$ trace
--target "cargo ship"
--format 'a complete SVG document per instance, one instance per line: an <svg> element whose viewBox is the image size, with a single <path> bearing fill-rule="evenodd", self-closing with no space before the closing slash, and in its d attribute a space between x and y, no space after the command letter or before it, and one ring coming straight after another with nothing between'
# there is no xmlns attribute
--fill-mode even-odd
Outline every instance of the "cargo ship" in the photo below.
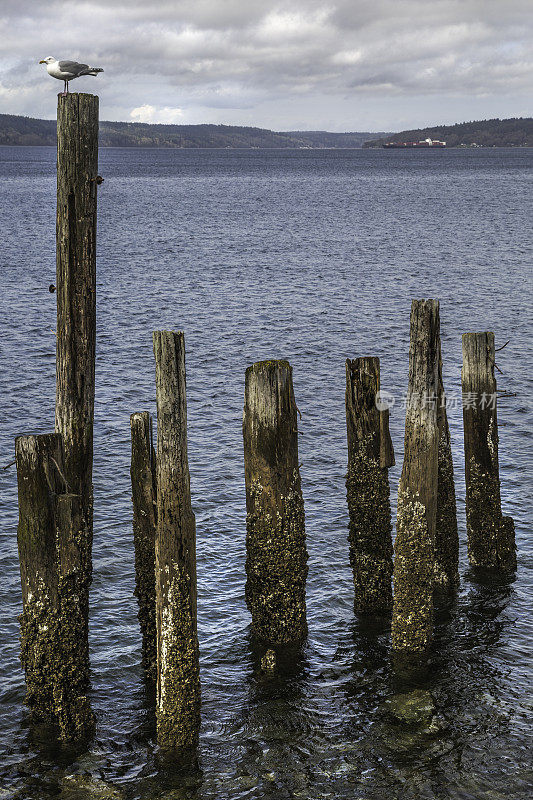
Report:
<svg viewBox="0 0 533 800"><path fill-rule="evenodd" d="M429 138L415 142L388 142L382 145L383 148L390 149L419 148L446 148L446 142L438 140L433 140Z"/></svg>

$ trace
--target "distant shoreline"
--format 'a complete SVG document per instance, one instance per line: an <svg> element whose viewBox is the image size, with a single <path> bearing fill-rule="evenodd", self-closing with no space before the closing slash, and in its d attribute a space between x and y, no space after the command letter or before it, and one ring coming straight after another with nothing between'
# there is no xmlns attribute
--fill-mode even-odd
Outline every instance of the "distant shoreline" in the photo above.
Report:
<svg viewBox="0 0 533 800"><path fill-rule="evenodd" d="M350 151L382 151L386 149L381 146L371 147L303 147L291 146L278 147L224 146L205 147L197 146L184 147L159 145L99 145L99 150L106 149L145 150L202 151L233 151L262 152L296 152L309 151L316 152L333 151L337 152ZM533 149L533 144L522 145L460 146L451 146L443 148L394 148L389 152L424 152L436 150L448 151L495 150L518 150ZM50 144L0 143L0 148L45 148L56 149L56 144Z"/></svg>
<svg viewBox="0 0 533 800"><path fill-rule="evenodd" d="M475 121L399 132L375 131L360 131L340 133L317 130L276 131L256 127L207 124L191 125L171 125L131 122L100 121L100 147L126 147L166 149L278 149L305 150L379 148L387 142L417 142L428 138L446 142L447 150L462 147L500 148L533 146L533 118L511 118ZM0 114L0 145L17 146L54 146L56 137L56 120L42 120L14 115Z"/></svg>

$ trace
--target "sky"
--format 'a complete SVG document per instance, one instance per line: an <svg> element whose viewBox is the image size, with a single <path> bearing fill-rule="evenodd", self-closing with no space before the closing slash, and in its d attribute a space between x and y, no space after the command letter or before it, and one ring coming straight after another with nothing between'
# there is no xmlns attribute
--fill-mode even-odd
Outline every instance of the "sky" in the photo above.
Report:
<svg viewBox="0 0 533 800"><path fill-rule="evenodd" d="M388 131L496 117L532 116L533 74L533 0L250 0L91 0L87 2L70 0L0 0L0 112L44 118L55 118L57 93L63 85L47 75L39 60L49 56L80 61L105 69L97 78L85 77L71 83L71 90L97 93L100 97L100 119L185 124L214 123L257 126L280 130Z"/></svg>

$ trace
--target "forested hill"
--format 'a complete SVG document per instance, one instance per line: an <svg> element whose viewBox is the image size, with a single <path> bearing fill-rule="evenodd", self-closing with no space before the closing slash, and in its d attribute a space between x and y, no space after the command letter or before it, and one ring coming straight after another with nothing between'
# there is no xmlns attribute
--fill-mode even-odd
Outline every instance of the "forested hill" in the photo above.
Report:
<svg viewBox="0 0 533 800"><path fill-rule="evenodd" d="M379 132L370 134L366 132L333 133L322 131L292 131L287 133L290 137L304 140L307 146L323 148L361 148L370 136L375 137L391 136L391 133Z"/></svg>
<svg viewBox="0 0 533 800"><path fill-rule="evenodd" d="M448 147L469 146L475 145L487 147L504 147L533 146L533 118L512 118L508 119L494 119L461 123L450 126L442 126L405 131L384 137L377 137L364 143L363 147L379 147L388 141L417 141L429 138L446 141Z"/></svg>
<svg viewBox="0 0 533 800"><path fill-rule="evenodd" d="M361 147L367 139L385 134L364 132L337 134L317 131L279 132L259 128L218 125L168 125L104 121L100 123L100 146L134 147L209 148L286 148L331 147L346 148ZM0 114L0 145L56 145L56 120L42 120L19 116Z"/></svg>

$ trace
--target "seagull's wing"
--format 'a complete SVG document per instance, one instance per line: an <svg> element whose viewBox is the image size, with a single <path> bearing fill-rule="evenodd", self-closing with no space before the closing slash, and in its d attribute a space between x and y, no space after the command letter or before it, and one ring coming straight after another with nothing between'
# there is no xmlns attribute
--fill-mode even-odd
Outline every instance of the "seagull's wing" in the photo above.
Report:
<svg viewBox="0 0 533 800"><path fill-rule="evenodd" d="M90 69L87 64L83 64L73 61L64 60L58 62L59 67L62 72L69 73L75 76L80 76L86 71Z"/></svg>

